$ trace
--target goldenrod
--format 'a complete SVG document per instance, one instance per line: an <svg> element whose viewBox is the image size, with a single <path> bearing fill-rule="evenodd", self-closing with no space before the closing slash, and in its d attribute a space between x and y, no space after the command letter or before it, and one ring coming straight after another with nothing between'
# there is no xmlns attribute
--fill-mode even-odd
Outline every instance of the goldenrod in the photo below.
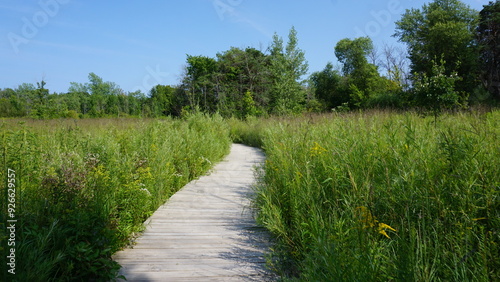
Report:
<svg viewBox="0 0 500 282"><path fill-rule="evenodd" d="M371 213L368 208L364 206L361 206L356 208L356 209L360 210L360 214L362 218L361 222L363 223L365 229L366 228L372 228L376 226L377 226L376 232L383 235L388 238L390 239L390 238L386 232L387 229L396 232L396 230L387 224L379 222L378 221Z"/></svg>

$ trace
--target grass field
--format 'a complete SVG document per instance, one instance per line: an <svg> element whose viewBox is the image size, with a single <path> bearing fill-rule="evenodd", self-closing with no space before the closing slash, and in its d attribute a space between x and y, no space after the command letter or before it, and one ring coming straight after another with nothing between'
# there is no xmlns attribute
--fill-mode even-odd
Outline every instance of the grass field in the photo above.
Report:
<svg viewBox="0 0 500 282"><path fill-rule="evenodd" d="M7 185L8 170L15 171L16 197L15 217L18 221L16 231L16 280L21 281L62 281L66 280L89 281L105 281L113 278L118 267L111 259L111 255L129 242L130 236L141 230L143 221L171 195L189 181L205 172L228 152L230 143L227 124L220 118L194 115L182 120L98 119L94 120L4 121L0 129L1 179ZM1 224L6 224L6 201L2 200ZM2 258L10 254L6 241L2 239ZM2 275L7 274L6 265L2 263ZM2 232L7 232L3 225Z"/></svg>
<svg viewBox="0 0 500 282"><path fill-rule="evenodd" d="M149 120L132 119L61 121L5 121L0 129L1 169L0 177L8 188L8 168L16 171L17 195L16 217L21 223L16 234L20 243L16 250L20 281L50 281L64 278L105 280L113 277L118 266L110 259L111 254L128 243L131 235L141 230L143 221L172 194L191 179L203 173L227 153L231 140L263 148L267 155L254 201L260 223L276 236L277 243L269 257L269 266L290 281L496 281L500 277L500 110L488 112L471 112L444 114L438 117L423 117L414 113L372 112L304 116L292 118L249 119L245 121L195 115L183 119ZM2 256L8 256L7 243L2 240ZM6 214L2 213L1 224L7 222ZM10 235L3 227L3 237Z"/></svg>
<svg viewBox="0 0 500 282"><path fill-rule="evenodd" d="M378 112L304 117L293 119L272 119L264 121L233 122L233 135L238 136L241 141L255 144L255 128L263 128L257 132L267 156L263 178L259 188L256 204L260 212L258 220L279 239L271 262L276 271L298 281L472 281L494 281L500 279L500 158L500 111L486 113L461 113L442 116L436 119L409 113L401 114Z"/></svg>

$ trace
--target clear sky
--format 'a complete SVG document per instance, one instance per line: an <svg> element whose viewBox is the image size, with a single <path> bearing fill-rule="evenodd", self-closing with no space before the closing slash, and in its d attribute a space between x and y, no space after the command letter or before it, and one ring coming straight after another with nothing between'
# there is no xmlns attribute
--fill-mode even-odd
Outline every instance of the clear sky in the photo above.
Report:
<svg viewBox="0 0 500 282"><path fill-rule="evenodd" d="M407 8L418 8L430 1L416 0L197 0L145 0L141 1L93 0L0 0L0 88L14 88L23 83L35 83L44 79L50 92L67 92L71 82L88 83L88 73L93 72L107 81L114 82L127 92L141 90L145 93L156 84L178 85L187 54L215 57L216 53L225 51L232 47L252 47L266 51L272 41L272 36L275 32L286 40L290 28L294 25L298 33L299 47L306 52L310 72L322 70L328 61L335 62L334 46L341 39L369 35L377 46L384 44L399 44L391 36L394 32L394 23ZM464 0L466 4L477 10L481 10L488 0Z"/></svg>

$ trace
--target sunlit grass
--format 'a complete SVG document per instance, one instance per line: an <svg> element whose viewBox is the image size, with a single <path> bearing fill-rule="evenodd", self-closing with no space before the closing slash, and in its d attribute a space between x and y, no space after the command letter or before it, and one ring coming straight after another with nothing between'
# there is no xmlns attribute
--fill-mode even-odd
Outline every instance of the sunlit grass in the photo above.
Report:
<svg viewBox="0 0 500 282"><path fill-rule="evenodd" d="M5 174L8 168L14 169L18 174L17 210L18 224L17 272L16 277L19 281L108 280L112 278L118 266L111 259L111 255L129 242L130 236L143 229L142 223L170 196L189 181L205 172L228 152L230 143L228 127L221 117L208 117L197 113L182 120L165 119L160 120L125 119L52 120L48 121L30 120L5 120L0 130L1 179L6 179ZM2 212L2 223L7 222ZM2 247L7 246L2 239Z"/></svg>
<svg viewBox="0 0 500 282"><path fill-rule="evenodd" d="M259 219L279 240L280 244L275 248L274 269L303 281L428 281L433 280L456 281L488 281L500 279L500 248L500 111L485 113L461 113L444 115L436 119L409 113L371 112L365 113L306 117L289 120L265 120L266 127L260 133L267 158L264 177L259 189L256 204L260 210ZM249 122L237 125L242 131L245 125L254 130Z"/></svg>
<svg viewBox="0 0 500 282"><path fill-rule="evenodd" d="M7 168L15 169L19 176L18 215L22 222L19 232L19 270L31 269L20 280L111 278L117 266L109 259L112 253L127 244L131 235L141 230L143 221L171 195L191 179L203 173L228 151L230 140L264 148L267 155L255 202L259 212L259 221L279 239L269 265L292 281L431 281L492 281L500 279L500 115L500 111L445 114L438 117L421 117L415 113L372 112L240 120L196 115L180 120L101 119L93 120L5 120L0 131L2 169L0 176L4 180Z"/></svg>

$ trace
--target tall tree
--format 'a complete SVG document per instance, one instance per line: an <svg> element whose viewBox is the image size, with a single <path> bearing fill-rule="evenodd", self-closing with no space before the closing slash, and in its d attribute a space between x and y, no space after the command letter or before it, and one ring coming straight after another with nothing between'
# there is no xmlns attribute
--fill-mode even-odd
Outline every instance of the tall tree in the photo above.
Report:
<svg viewBox="0 0 500 282"><path fill-rule="evenodd" d="M175 88L167 85L155 85L150 91L150 108L154 116L167 116L173 113L172 109L173 105L173 99Z"/></svg>
<svg viewBox="0 0 500 282"><path fill-rule="evenodd" d="M245 106L245 100L249 103L255 102L254 107L262 109L268 104L267 98L270 86L268 64L269 58L260 51L253 48L247 48L244 50L232 47L230 50L217 54L217 73L215 77L218 100L219 111L224 115L236 115L240 117L244 117L248 115L247 106Z"/></svg>
<svg viewBox="0 0 500 282"><path fill-rule="evenodd" d="M88 88L85 84L74 82L70 82L70 86L68 90L68 94L73 97L75 101L77 96L78 97L79 107L79 112L85 115L89 114L91 108L90 99L90 94Z"/></svg>
<svg viewBox="0 0 500 282"><path fill-rule="evenodd" d="M195 56L187 55L187 61L186 74L184 83L188 88L189 102L191 108L199 107L204 111L210 112L211 111L215 111L216 98L214 94L213 83L213 76L216 71L216 60L212 58L204 56Z"/></svg>
<svg viewBox="0 0 500 282"><path fill-rule="evenodd" d="M135 116L147 116L148 110L148 106L146 102L145 103L146 99L145 94L140 91L137 91L130 93L127 95L129 102L128 101L129 108L129 114Z"/></svg>
<svg viewBox="0 0 500 282"><path fill-rule="evenodd" d="M450 75L456 72L461 78L457 83L458 90L471 93L477 86L477 61L478 53L474 38L474 34L478 19L478 13L467 5L458 0L434 0L432 3L426 4L420 9L406 10L401 19L396 22L396 31L394 36L408 45L412 73L420 73L419 77L432 75L436 61L444 61L445 75Z"/></svg>
<svg viewBox="0 0 500 282"><path fill-rule="evenodd" d="M40 118L44 118L48 117L47 114L48 108L48 104L49 90L45 88L46 83L43 79L41 82L37 82L37 88L35 91L36 98L34 102L35 111L34 111L33 115L36 117Z"/></svg>
<svg viewBox="0 0 500 282"><path fill-rule="evenodd" d="M338 71L334 69L332 63L329 62L322 71L312 73L310 78L311 84L316 98L319 99L326 109L329 110L349 101L349 97L345 95L345 91L339 90L342 79L342 77Z"/></svg>
<svg viewBox="0 0 500 282"><path fill-rule="evenodd" d="M480 13L480 19L477 31L477 38L480 45L480 52L481 76L483 83L493 97L500 100L500 1L490 2L485 6Z"/></svg>
<svg viewBox="0 0 500 282"><path fill-rule="evenodd" d="M107 115L117 115L119 110L118 101L117 96L123 93L123 90L113 82L106 82L100 77L94 73L90 73L88 76L89 82L84 84L73 82L71 82L68 92L80 97L81 111L84 114L88 114L93 117L101 117Z"/></svg>
<svg viewBox="0 0 500 282"><path fill-rule="evenodd" d="M305 58L305 53L298 46L297 32L293 26L289 32L288 41L285 48L283 40L276 34L274 34L272 43L270 49L270 68L272 80L271 105L273 112L279 114L287 114L301 111L305 102L306 93L304 89L304 81L302 77L308 72L308 64Z"/></svg>
<svg viewBox="0 0 500 282"><path fill-rule="evenodd" d="M36 87L31 83L22 83L22 84L18 86L15 90L15 91L17 95L17 99L22 106L20 107L22 107L24 111L23 116L27 116L31 115L35 103L37 99L36 96Z"/></svg>
<svg viewBox="0 0 500 282"><path fill-rule="evenodd" d="M365 67L369 64L367 58L372 51L374 47L371 39L367 37L361 37L353 40L349 39L343 39L338 42L335 48L335 54L337 58L343 65L343 73L347 76L352 75Z"/></svg>
<svg viewBox="0 0 500 282"><path fill-rule="evenodd" d="M0 117L19 117L24 116L26 112L25 107L25 102L16 91L10 88L5 88L7 89L0 90Z"/></svg>
<svg viewBox="0 0 500 282"><path fill-rule="evenodd" d="M90 91L91 111L93 115L99 117L108 114L116 115L118 110L115 106L117 101L116 96L123 91L113 82L104 82L102 78L98 76L94 73L90 73L88 77L89 81L86 88Z"/></svg>
<svg viewBox="0 0 500 282"><path fill-rule="evenodd" d="M335 54L337 58L343 65L343 73L346 78L345 82L349 89L350 102L357 106L361 106L372 96L374 92L379 90L378 88L380 84L380 76L376 66L368 62L368 57L373 49L373 44L371 39L367 37L361 37L353 40L345 38L339 41L335 47Z"/></svg>

